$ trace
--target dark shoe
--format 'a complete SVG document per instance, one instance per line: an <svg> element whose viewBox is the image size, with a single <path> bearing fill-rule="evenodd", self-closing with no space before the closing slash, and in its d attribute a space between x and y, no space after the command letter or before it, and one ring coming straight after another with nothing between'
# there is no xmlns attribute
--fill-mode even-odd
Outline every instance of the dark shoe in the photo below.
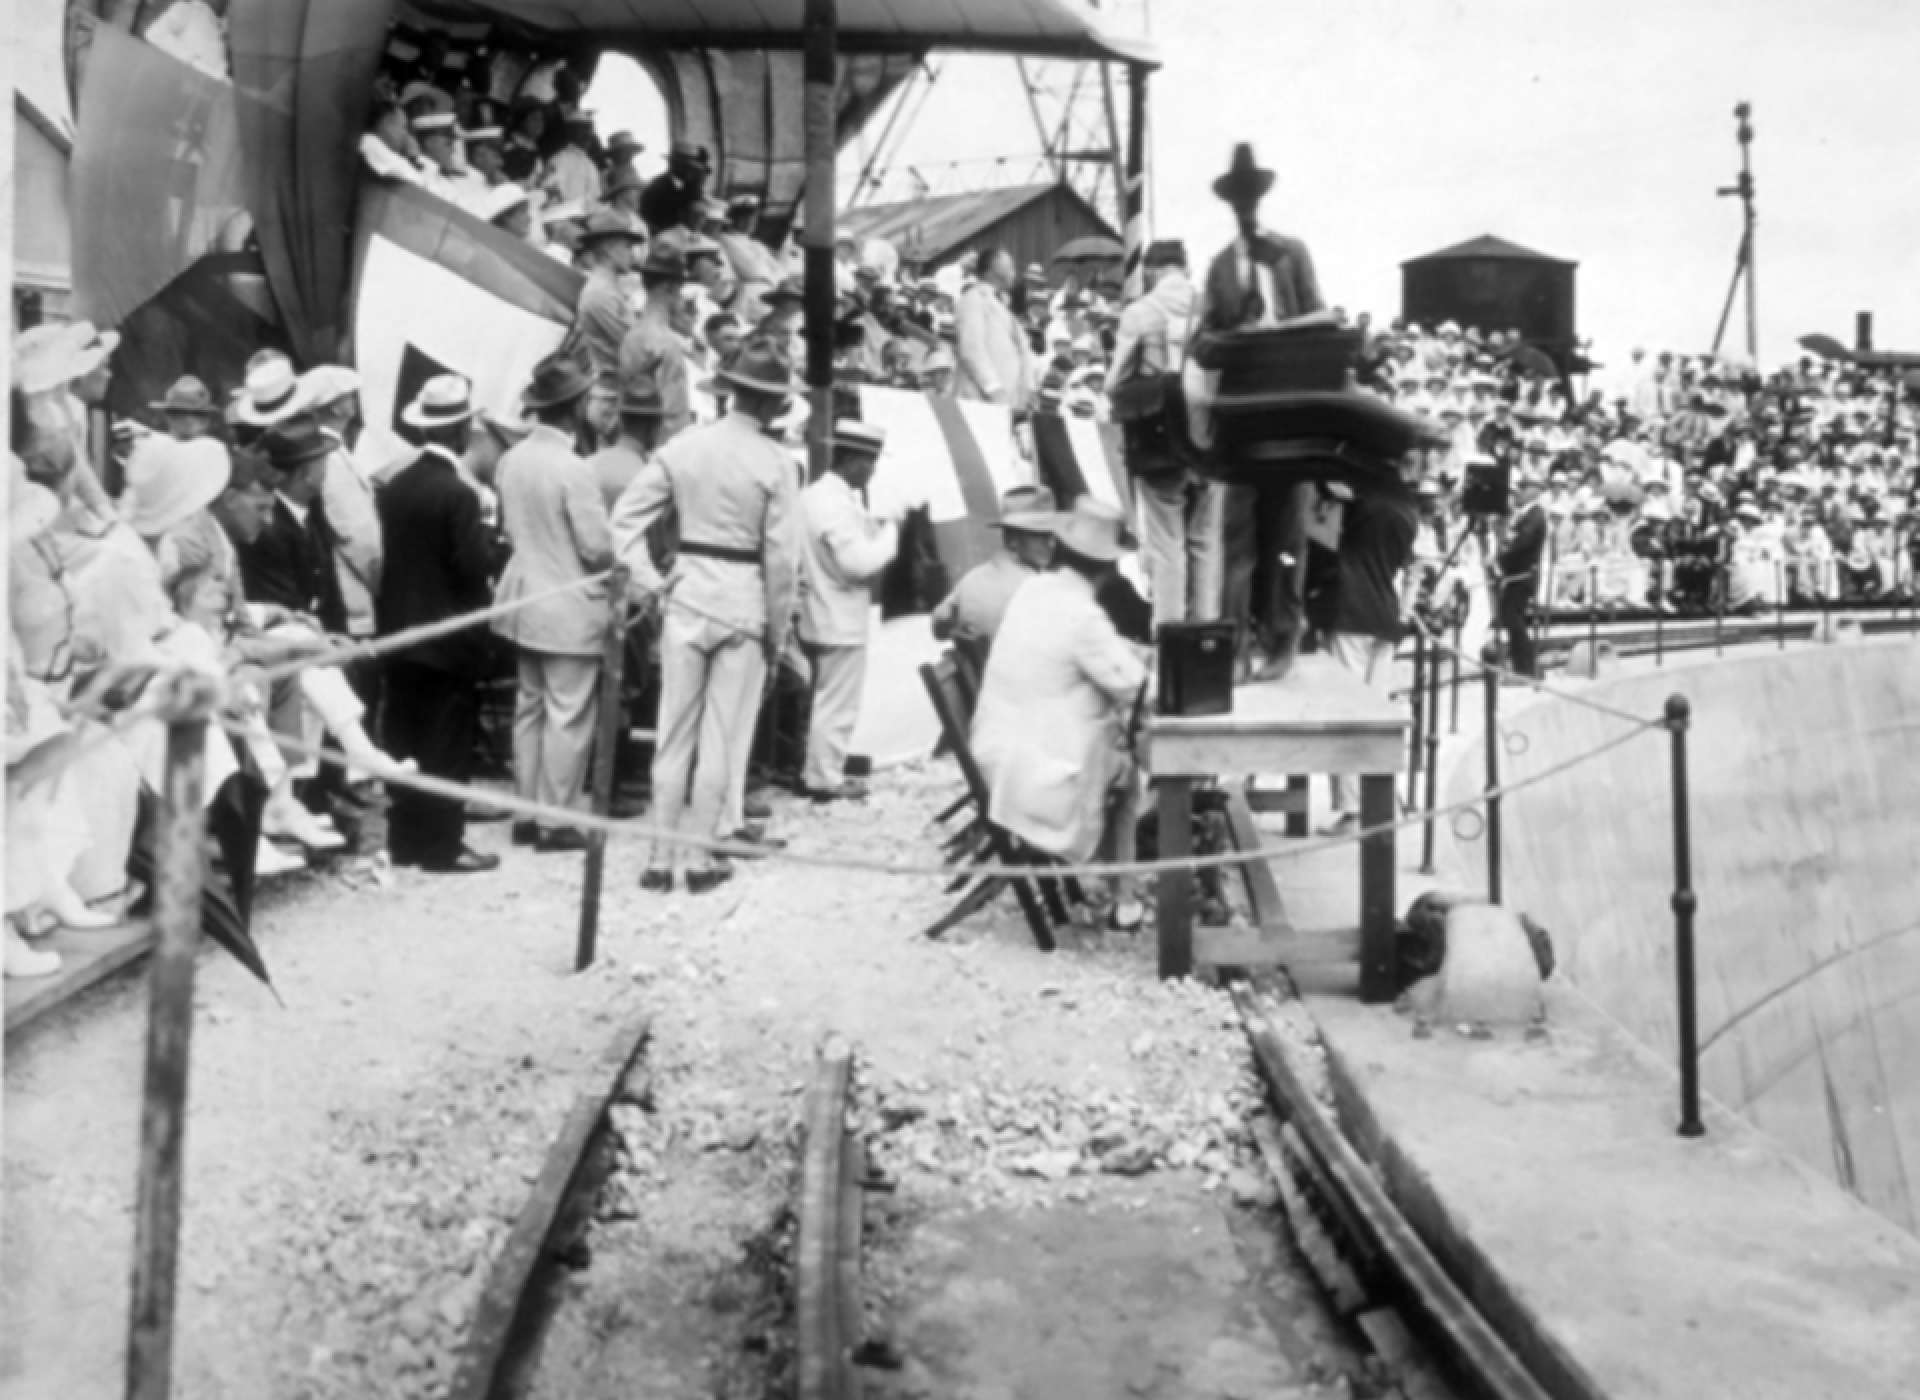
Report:
<svg viewBox="0 0 1920 1400"><path fill-rule="evenodd" d="M762 797L750 795L743 802L743 816L750 821L765 821L771 817L772 811L770 804Z"/></svg>
<svg viewBox="0 0 1920 1400"><path fill-rule="evenodd" d="M674 877L671 870L659 868L649 868L643 872L639 882L642 891L654 893L672 893L675 885Z"/></svg>
<svg viewBox="0 0 1920 1400"><path fill-rule="evenodd" d="M692 894L701 894L711 891L732 878L735 872L730 865L720 864L701 870L691 870L686 873L686 884L688 892Z"/></svg>
<svg viewBox="0 0 1920 1400"><path fill-rule="evenodd" d="M440 874L456 874L485 873L496 869L501 864L498 855L480 853L464 847L453 857L420 862L420 868L429 873Z"/></svg>
<svg viewBox="0 0 1920 1400"><path fill-rule="evenodd" d="M727 842L760 848L753 852L732 852L731 859L761 859L764 852L784 849L788 844L787 840L767 836L764 826L755 823L750 824L722 838Z"/></svg>
<svg viewBox="0 0 1920 1400"><path fill-rule="evenodd" d="M511 828L511 841L514 846L537 846L541 834L537 823L529 821L516 821Z"/></svg>
<svg viewBox="0 0 1920 1400"><path fill-rule="evenodd" d="M826 789L802 788L803 794L818 805L838 801L864 801L870 793L865 785L854 781L846 781L836 787Z"/></svg>
<svg viewBox="0 0 1920 1400"><path fill-rule="evenodd" d="M542 853L585 851L590 843L585 833L575 828L559 828L541 831L535 844L535 849Z"/></svg>

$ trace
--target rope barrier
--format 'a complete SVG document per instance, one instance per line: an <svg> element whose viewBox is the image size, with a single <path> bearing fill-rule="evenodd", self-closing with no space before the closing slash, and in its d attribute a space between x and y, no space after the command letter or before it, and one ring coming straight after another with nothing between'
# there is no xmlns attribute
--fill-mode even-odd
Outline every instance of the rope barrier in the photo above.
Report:
<svg viewBox="0 0 1920 1400"><path fill-rule="evenodd" d="M460 632L539 603L579 591L606 580L609 571L601 571L540 592L433 623L420 625L373 641L334 647L263 669L260 680L271 683L315 667L331 667L405 650L416 645Z"/></svg>
<svg viewBox="0 0 1920 1400"><path fill-rule="evenodd" d="M849 855L826 855L669 831L635 821L624 821L524 800L517 796L409 772L382 778L385 783L456 801L475 801L522 819L625 838L648 839L724 856L826 869L904 877L949 879L963 871L973 878L1009 878L1092 879L1226 868L1308 856L1357 844L1369 838L1421 825L1428 819L1424 811L1345 835L1292 847L1148 861L1042 865L977 864L962 867L930 862L901 862ZM1665 719L1638 720L1634 729L1530 776L1433 811L1436 818L1481 807L1489 796L1508 796L1539 785L1625 745L1649 730L1667 728ZM309 757L345 765L349 758L337 750L275 735L281 746ZM218 721L229 732L242 732L236 721Z"/></svg>

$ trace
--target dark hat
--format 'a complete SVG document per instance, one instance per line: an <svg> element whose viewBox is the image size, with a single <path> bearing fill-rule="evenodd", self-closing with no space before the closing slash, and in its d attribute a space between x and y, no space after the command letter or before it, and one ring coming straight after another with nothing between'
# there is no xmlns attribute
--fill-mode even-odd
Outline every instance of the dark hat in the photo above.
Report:
<svg viewBox="0 0 1920 1400"><path fill-rule="evenodd" d="M765 394L790 396L798 391L791 364L769 340L761 339L746 344L731 360L720 367L714 376L718 384Z"/></svg>
<svg viewBox="0 0 1920 1400"><path fill-rule="evenodd" d="M680 244L663 236L650 244L645 258L638 269L642 275L682 280L687 276L686 257Z"/></svg>
<svg viewBox="0 0 1920 1400"><path fill-rule="evenodd" d="M1250 143L1238 143L1235 148L1230 166L1225 174L1214 181L1213 190L1216 196L1231 203L1241 199L1263 197L1271 188L1274 181L1274 173L1257 165Z"/></svg>
<svg viewBox="0 0 1920 1400"><path fill-rule="evenodd" d="M1144 255L1143 265L1148 268L1168 266L1187 266L1187 253L1183 242L1179 240L1157 240L1150 244Z"/></svg>
<svg viewBox="0 0 1920 1400"><path fill-rule="evenodd" d="M337 440L323 432L315 419L303 413L273 425L263 434L257 445L273 470L284 473L294 471L310 461L330 455L335 449Z"/></svg>
<svg viewBox="0 0 1920 1400"><path fill-rule="evenodd" d="M804 305L806 300L804 279L797 276L786 277L766 295L765 300L769 305L783 301L789 301Z"/></svg>
<svg viewBox="0 0 1920 1400"><path fill-rule="evenodd" d="M574 355L563 351L548 356L536 365L529 385L521 397L525 408L536 410L554 407L579 399L593 387L593 377Z"/></svg>
<svg viewBox="0 0 1920 1400"><path fill-rule="evenodd" d="M166 414L196 415L210 418L220 416L206 383L190 375L181 377L170 386L162 400L150 403L150 409Z"/></svg>
<svg viewBox="0 0 1920 1400"><path fill-rule="evenodd" d="M694 164L703 169L711 170L711 161L706 149L685 141L676 141L671 144L669 159L675 161L682 161Z"/></svg>
<svg viewBox="0 0 1920 1400"><path fill-rule="evenodd" d="M608 154L618 162L624 152L637 153L645 149L644 145L635 138L630 130L615 131L607 143Z"/></svg>
<svg viewBox="0 0 1920 1400"><path fill-rule="evenodd" d="M623 238L635 242L645 241L647 236L644 226L630 214L624 210L607 207L594 210L587 218L579 236L582 247L601 240Z"/></svg>
<svg viewBox="0 0 1920 1400"><path fill-rule="evenodd" d="M660 418L666 416L667 410L657 382L651 375L641 375L623 384L618 404L618 412L623 416Z"/></svg>

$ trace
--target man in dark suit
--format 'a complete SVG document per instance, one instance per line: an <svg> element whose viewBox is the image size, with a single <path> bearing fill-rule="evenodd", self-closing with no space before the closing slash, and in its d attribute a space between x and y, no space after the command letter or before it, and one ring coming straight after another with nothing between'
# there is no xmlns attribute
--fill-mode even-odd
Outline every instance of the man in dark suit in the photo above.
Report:
<svg viewBox="0 0 1920 1400"><path fill-rule="evenodd" d="M1508 637L1508 668L1524 676L1538 676L1537 654L1530 628L1530 614L1535 598L1548 531L1547 513L1540 498L1541 484L1537 479L1517 478L1513 488L1520 505L1507 522L1506 538L1495 559L1498 574L1497 615Z"/></svg>
<svg viewBox="0 0 1920 1400"><path fill-rule="evenodd" d="M320 499L329 458L337 446L310 416L302 415L272 428L261 440L275 494L270 521L256 537L237 548L247 601L277 605L313 618L329 633L345 633L347 626L346 610L334 562L338 542Z"/></svg>
<svg viewBox="0 0 1920 1400"><path fill-rule="evenodd" d="M1284 675L1296 653L1304 626L1305 523L1309 504L1304 488L1230 485L1222 492L1221 523L1224 576L1221 616L1240 625L1243 667L1263 676ZM1214 182L1214 193L1233 208L1238 236L1211 261L1202 292L1199 319L1201 337L1270 327L1325 309L1310 255L1303 241L1261 229L1257 212L1274 179L1273 171L1259 167L1249 144L1237 144L1229 170Z"/></svg>
<svg viewBox="0 0 1920 1400"><path fill-rule="evenodd" d="M376 605L379 630L385 636L488 608L491 602L490 578L497 556L494 537L483 522L479 498L458 465L471 439L474 412L468 380L451 374L431 378L401 416L422 442L419 454L392 477L377 498L386 558ZM478 732L478 682L486 672L489 632L478 625L394 653L387 661L386 744L394 758L415 760L421 773L455 783L469 782ZM434 873L464 874L494 870L500 858L471 850L465 843L465 807L460 801L393 786L388 845L394 865L415 865Z"/></svg>

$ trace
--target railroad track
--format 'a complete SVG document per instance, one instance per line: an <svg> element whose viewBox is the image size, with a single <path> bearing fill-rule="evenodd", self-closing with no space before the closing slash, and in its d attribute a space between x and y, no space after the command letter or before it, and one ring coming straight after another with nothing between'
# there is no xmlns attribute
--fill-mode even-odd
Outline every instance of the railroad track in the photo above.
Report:
<svg viewBox="0 0 1920 1400"><path fill-rule="evenodd" d="M1237 983L1233 994L1275 1115L1252 1124L1254 1141L1273 1179L1299 1249L1338 1314L1363 1336L1383 1369L1406 1400L1437 1400L1462 1394L1494 1400L1546 1400L1549 1394L1503 1341L1418 1236L1310 1086L1276 1020L1271 983Z"/></svg>
<svg viewBox="0 0 1920 1400"><path fill-rule="evenodd" d="M847 1043L834 1037L823 1048L805 1102L794 1265L796 1323L796 1394L799 1400L856 1400L860 1396L863 1322L861 1263L865 1193L868 1187L864 1146L847 1125L854 1053Z"/></svg>

